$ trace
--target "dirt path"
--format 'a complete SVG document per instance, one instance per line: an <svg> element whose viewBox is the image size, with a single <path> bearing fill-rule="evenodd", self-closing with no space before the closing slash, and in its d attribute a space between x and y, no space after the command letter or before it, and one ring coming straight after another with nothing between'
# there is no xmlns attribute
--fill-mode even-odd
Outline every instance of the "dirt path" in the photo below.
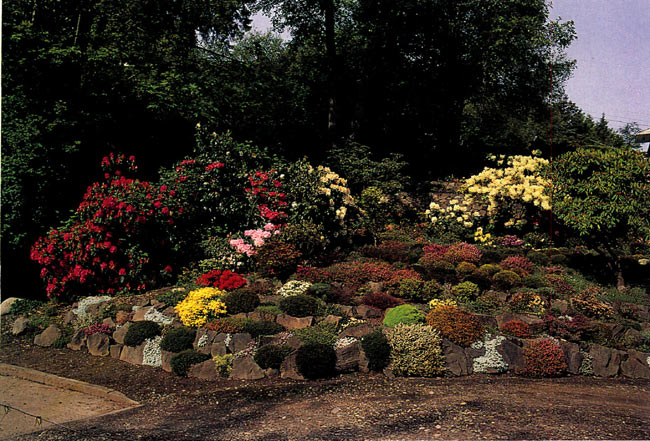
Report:
<svg viewBox="0 0 650 441"><path fill-rule="evenodd" d="M70 425L79 431L75 433L49 429L44 434L20 438L30 440L201 440L246 439L256 440L359 439L650 439L650 382L642 380L602 379L579 377L539 380L510 376L481 376L435 379L389 379L381 375L351 375L315 382L300 382L285 380L245 382L225 380L210 382L179 378L154 368L136 367L108 358L97 358L78 352L38 348L16 341L0 350L0 361L29 367L113 388L142 403L144 407Z"/></svg>

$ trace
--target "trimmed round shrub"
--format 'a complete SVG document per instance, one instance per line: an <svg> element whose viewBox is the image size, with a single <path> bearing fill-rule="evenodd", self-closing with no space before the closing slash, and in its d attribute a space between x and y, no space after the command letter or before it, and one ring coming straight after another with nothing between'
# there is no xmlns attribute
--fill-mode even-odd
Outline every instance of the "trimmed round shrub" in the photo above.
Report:
<svg viewBox="0 0 650 441"><path fill-rule="evenodd" d="M363 296L360 303L370 306L378 308L383 310L394 307L405 303L403 300L392 296L389 294L381 292L375 293L368 293Z"/></svg>
<svg viewBox="0 0 650 441"><path fill-rule="evenodd" d="M319 343L310 343L302 346L296 351L296 365L299 373L308 379L326 378L335 375L336 359L336 353L332 346Z"/></svg>
<svg viewBox="0 0 650 441"><path fill-rule="evenodd" d="M508 290L513 288L521 283L521 277L516 273L510 270L503 270L496 273L493 277L494 283L498 288Z"/></svg>
<svg viewBox="0 0 650 441"><path fill-rule="evenodd" d="M254 338L265 335L273 335L277 334L286 330L283 326L277 323L268 321L247 321L244 326L242 331L250 334Z"/></svg>
<svg viewBox="0 0 650 441"><path fill-rule="evenodd" d="M310 295L314 297L319 298L326 301L330 301L332 299L333 295L332 285L325 283L315 283L310 286L306 294Z"/></svg>
<svg viewBox="0 0 650 441"><path fill-rule="evenodd" d="M518 320L512 320L502 324L499 329L503 332L514 336L520 338L525 339L531 337L531 331L530 326L526 323L522 321Z"/></svg>
<svg viewBox="0 0 650 441"><path fill-rule="evenodd" d="M260 303L260 299L256 293L245 289L240 289L223 296L221 300L225 303L227 313L233 315L241 313L246 313L254 311Z"/></svg>
<svg viewBox="0 0 650 441"><path fill-rule="evenodd" d="M437 297L442 291L442 287L434 280L424 281L419 279L407 278L403 278L399 283L397 291L397 295L402 298L409 299L418 302L427 302L432 299Z"/></svg>
<svg viewBox="0 0 650 441"><path fill-rule="evenodd" d="M368 360L368 369L375 371L382 371L388 364L390 360L390 346L388 340L381 330L381 328L362 337L361 344L363 350Z"/></svg>
<svg viewBox="0 0 650 441"><path fill-rule="evenodd" d="M462 262L478 263L482 256L482 254L479 248L471 244L465 243L455 243L457 244L450 245L443 259L452 263L455 264Z"/></svg>
<svg viewBox="0 0 650 441"><path fill-rule="evenodd" d="M457 274L461 277L465 277L477 270L477 268L475 264L468 262L461 262L456 266L456 270Z"/></svg>
<svg viewBox="0 0 650 441"><path fill-rule="evenodd" d="M500 267L500 266L496 264L492 264L488 263L489 264L484 264L479 267L478 270L486 272L491 276L492 276L504 269Z"/></svg>
<svg viewBox="0 0 650 441"><path fill-rule="evenodd" d="M562 254L552 254L551 257L551 263L555 265L566 265L568 261L568 257L566 255Z"/></svg>
<svg viewBox="0 0 650 441"><path fill-rule="evenodd" d="M452 288L452 293L457 300L463 303L469 303L477 297L479 293L479 289L478 285L474 283L469 281L465 281L456 285Z"/></svg>
<svg viewBox="0 0 650 441"><path fill-rule="evenodd" d="M273 368L274 369L279 369L282 363L288 354L292 352L292 348L285 345L266 345L259 348L256 352L254 358L255 362L263 369Z"/></svg>
<svg viewBox="0 0 650 441"><path fill-rule="evenodd" d="M188 349L178 353L171 358L170 362L171 368L173 373L179 376L187 376L187 373L191 366L205 361L211 358L209 354L205 354L192 349Z"/></svg>
<svg viewBox="0 0 650 441"><path fill-rule="evenodd" d="M549 265L551 261L547 253L545 253L538 251L530 251L526 256L529 260L535 264L542 266L545 266Z"/></svg>
<svg viewBox="0 0 650 441"><path fill-rule="evenodd" d="M473 315L454 306L448 305L441 305L430 311L426 317L426 323L439 331L441 335L457 345L467 347L481 338L484 332L482 323Z"/></svg>
<svg viewBox="0 0 650 441"><path fill-rule="evenodd" d="M405 324L413 324L422 323L426 320L424 314L414 306L409 304L404 304L388 310L383 320L383 324L388 327L393 327L400 323Z"/></svg>
<svg viewBox="0 0 650 441"><path fill-rule="evenodd" d="M440 334L430 326L421 324L399 324L385 331L390 348L390 366L396 376L415 376L430 377L440 375L444 372L444 356L442 351Z"/></svg>
<svg viewBox="0 0 650 441"><path fill-rule="evenodd" d="M168 329L160 342L160 349L171 352L180 352L184 350L191 349L196 336L196 330L180 327Z"/></svg>
<svg viewBox="0 0 650 441"><path fill-rule="evenodd" d="M321 323L317 325L294 330L292 333L304 344L318 343L330 346L334 345L337 339L337 328L336 324L330 323Z"/></svg>
<svg viewBox="0 0 650 441"><path fill-rule="evenodd" d="M535 289L549 286L549 283L545 277L535 274L522 278L522 282L525 287Z"/></svg>
<svg viewBox="0 0 650 441"><path fill-rule="evenodd" d="M552 377L561 376L566 371L567 367L564 354L561 348L553 341L549 339L542 339L530 343L523 349L524 361L524 367L520 373L524 375L535 377Z"/></svg>
<svg viewBox="0 0 650 441"><path fill-rule="evenodd" d="M517 255L515 256L510 256L501 261L499 265L505 270L510 270L515 272L522 277L525 277L533 271L533 264L528 258L521 256Z"/></svg>
<svg viewBox="0 0 650 441"><path fill-rule="evenodd" d="M487 271L481 269L477 269L463 279L474 283L484 290L489 288L492 284L492 275Z"/></svg>
<svg viewBox="0 0 650 441"><path fill-rule="evenodd" d="M455 267L453 263L445 261L437 261L423 266L426 274L429 278L445 282L449 282L455 280L457 276Z"/></svg>
<svg viewBox="0 0 650 441"><path fill-rule="evenodd" d="M319 303L317 299L313 297L305 295L294 295L292 296L282 297L279 301L278 305L284 313L294 317L304 317L316 315L318 309Z"/></svg>
<svg viewBox="0 0 650 441"><path fill-rule="evenodd" d="M151 321L141 321L137 322L133 322L129 327L124 338L124 344L128 346L138 346L146 340L154 337L160 335L161 331L161 327L158 323Z"/></svg>

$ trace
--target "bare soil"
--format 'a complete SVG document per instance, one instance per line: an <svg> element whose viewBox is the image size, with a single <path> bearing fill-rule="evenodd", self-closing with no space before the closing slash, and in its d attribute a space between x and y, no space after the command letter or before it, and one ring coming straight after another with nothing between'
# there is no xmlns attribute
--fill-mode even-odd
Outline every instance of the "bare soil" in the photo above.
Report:
<svg viewBox="0 0 650 441"><path fill-rule="evenodd" d="M246 382L229 380L207 381L178 377L155 368L129 365L114 359L95 357L83 352L42 348L31 345L29 338L11 338L4 334L0 354L0 361L113 388L142 403L142 407L88 420L66 424L67 429L50 428L39 434L20 436L21 440L209 440L235 439L266 440L429 439L650 439L650 381L640 380L569 377L553 379L530 379L507 375L425 379L388 378L378 374L353 374L312 382L272 379Z"/></svg>

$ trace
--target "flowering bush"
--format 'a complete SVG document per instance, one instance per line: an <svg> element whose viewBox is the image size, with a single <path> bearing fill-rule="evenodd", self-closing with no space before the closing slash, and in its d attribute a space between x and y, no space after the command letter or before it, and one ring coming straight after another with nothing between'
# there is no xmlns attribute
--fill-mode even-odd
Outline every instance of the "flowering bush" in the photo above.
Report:
<svg viewBox="0 0 650 441"><path fill-rule="evenodd" d="M425 215L430 222L433 230L433 235L437 237L452 237L460 239L464 239L470 237L476 220L481 216L479 211L473 210L471 198L459 198L450 200L447 204L441 205L436 201L431 202L428 210L426 210Z"/></svg>
<svg viewBox="0 0 650 441"><path fill-rule="evenodd" d="M246 284L246 280L238 274L227 270L213 270L202 275L196 280L196 285L212 287L222 290L230 291L241 287Z"/></svg>
<svg viewBox="0 0 650 441"><path fill-rule="evenodd" d="M75 297L89 292L112 295L123 290L140 291L153 286L171 276L176 230L176 223L187 208L175 192L164 185L157 187L148 182L127 178L119 168L112 174L106 172L106 182L95 183L88 188L77 210L64 226L50 231L47 236L38 240L32 248L31 259L41 264L41 277L46 283L46 290L49 297ZM123 155L110 155L101 162L106 166L127 164L133 169L133 158L125 159Z"/></svg>
<svg viewBox="0 0 650 441"><path fill-rule="evenodd" d="M189 327L199 327L203 325L210 319L226 313L226 307L223 301L218 298L224 294L224 292L216 288L207 287L191 291L186 298L175 307L176 312L178 313L183 324Z"/></svg>
<svg viewBox="0 0 650 441"><path fill-rule="evenodd" d="M533 270L533 265L530 260L523 256L509 256L500 262L499 264L502 268L506 270L510 270L515 272L522 277L525 277L530 274Z"/></svg>
<svg viewBox="0 0 650 441"><path fill-rule="evenodd" d="M483 334L483 327L479 320L471 314L451 305L440 305L428 313L426 317L427 324L433 328L438 330L442 336L459 345L467 347L479 339Z"/></svg>
<svg viewBox="0 0 650 441"><path fill-rule="evenodd" d="M546 314L543 318L544 325L549 334L549 335L558 337L572 341L578 341L582 339L583 335L590 331L590 321L583 316L578 314L574 314L571 316L565 315L557 317L551 314Z"/></svg>
<svg viewBox="0 0 650 441"><path fill-rule="evenodd" d="M429 326L421 324L400 324L388 329L384 332L390 346L390 367L397 376L417 376L430 377L442 374L444 370L444 357L441 346L441 338L438 332Z"/></svg>
<svg viewBox="0 0 650 441"><path fill-rule="evenodd" d="M509 306L513 312L524 313L530 313L542 316L546 310L546 301L537 292L530 290L523 290L513 295L509 302Z"/></svg>
<svg viewBox="0 0 650 441"><path fill-rule="evenodd" d="M86 337L97 333L101 333L109 335L112 333L112 329L110 325L103 323L95 323L83 329L83 332Z"/></svg>
<svg viewBox="0 0 650 441"><path fill-rule="evenodd" d="M570 303L571 307L590 317L601 318L610 317L613 313L613 308L605 302L599 300L597 296L601 294L599 290L595 287L591 286L584 289L579 293L570 299Z"/></svg>
<svg viewBox="0 0 650 441"><path fill-rule="evenodd" d="M458 264L462 262L467 262L475 264L479 262L482 256L481 251L476 246L466 243L456 243L449 246L443 258L448 261L454 264Z"/></svg>
<svg viewBox="0 0 650 441"><path fill-rule="evenodd" d="M502 324L499 329L503 332L514 336L523 339L530 338L531 334L530 326L526 323L519 320L512 320Z"/></svg>
<svg viewBox="0 0 650 441"><path fill-rule="evenodd" d="M456 307L458 303L454 300L450 299L432 299L428 304L430 310L433 310L441 306L452 306Z"/></svg>
<svg viewBox="0 0 650 441"><path fill-rule="evenodd" d="M296 280L292 280L287 282L278 290L277 294L281 296L288 296L304 294L307 292L312 285L312 283L303 281Z"/></svg>
<svg viewBox="0 0 650 441"><path fill-rule="evenodd" d="M551 377L563 375L567 368L564 353L557 343L549 339L542 339L530 343L523 349L524 361L524 368L520 373L524 375L536 377Z"/></svg>

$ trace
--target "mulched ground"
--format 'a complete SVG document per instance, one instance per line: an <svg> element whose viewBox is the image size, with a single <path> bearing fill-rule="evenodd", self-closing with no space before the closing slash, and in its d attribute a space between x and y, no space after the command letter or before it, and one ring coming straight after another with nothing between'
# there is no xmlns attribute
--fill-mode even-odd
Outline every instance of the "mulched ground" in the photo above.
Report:
<svg viewBox="0 0 650 441"><path fill-rule="evenodd" d="M211 382L178 377L155 368L134 366L109 358L94 357L82 352L34 347L28 338L12 338L3 332L0 362L10 363L113 388L142 403L143 407L108 416L67 424L68 430L52 429L19 438L23 440L209 440L236 439L258 440L437 439L650 439L650 381L577 377L553 379L529 379L506 375L499 376L477 375L459 378L419 379L389 378L375 374L352 374L321 381L303 382L288 380L232 381L227 379Z"/></svg>

